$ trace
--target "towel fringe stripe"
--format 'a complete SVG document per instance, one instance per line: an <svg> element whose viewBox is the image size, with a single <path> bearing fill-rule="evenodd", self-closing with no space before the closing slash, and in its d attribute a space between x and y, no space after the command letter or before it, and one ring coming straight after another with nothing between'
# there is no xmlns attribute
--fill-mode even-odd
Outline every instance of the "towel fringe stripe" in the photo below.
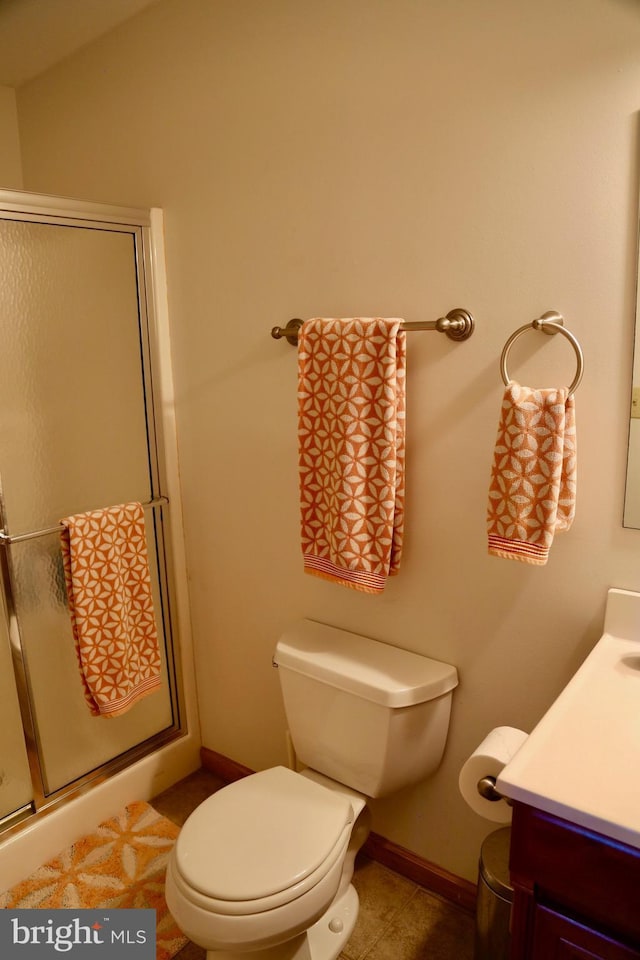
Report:
<svg viewBox="0 0 640 960"><path fill-rule="evenodd" d="M543 565L548 561L549 550L541 545L523 541L506 539L499 536L489 534L488 539L488 553L492 555L507 559L516 559L536 565Z"/></svg>
<svg viewBox="0 0 640 960"><path fill-rule="evenodd" d="M313 574L322 578L369 593L383 593L386 577L360 570L350 570L342 568L333 563L327 558L310 555L304 555L304 569L306 573Z"/></svg>

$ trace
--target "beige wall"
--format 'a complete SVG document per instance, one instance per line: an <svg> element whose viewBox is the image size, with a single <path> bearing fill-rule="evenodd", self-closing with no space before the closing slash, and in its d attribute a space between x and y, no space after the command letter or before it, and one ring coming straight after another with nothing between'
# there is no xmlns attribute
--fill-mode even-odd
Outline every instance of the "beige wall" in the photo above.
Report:
<svg viewBox="0 0 640 960"><path fill-rule="evenodd" d="M621 528L635 296L640 9L632 0L485 0L241 0L164 0L18 92L26 189L164 208L184 512L204 744L256 769L285 760L284 721L271 653L282 626L300 616L316 618L457 664L460 674L445 761L431 781L375 805L374 830L457 873L474 879L480 839L493 828L468 810L457 792L457 774L464 759L494 725L533 726L599 636L607 587L640 588L640 533ZM432 320L456 305L471 309L478 329L468 343L454 344L434 332L409 335L408 526L403 569L379 599L303 576L298 538L295 351L268 332L292 316L373 314ZM498 364L504 342L515 328L551 308L560 310L584 347L587 371L577 396L580 477L577 517L572 531L557 537L547 567L537 568L487 557L484 520L489 469L502 390ZM533 333L512 354L510 373L538 387L570 381L575 371L570 346Z"/></svg>
<svg viewBox="0 0 640 960"><path fill-rule="evenodd" d="M22 185L22 175L17 121L16 98L14 89L0 84L0 189L20 189Z"/></svg>

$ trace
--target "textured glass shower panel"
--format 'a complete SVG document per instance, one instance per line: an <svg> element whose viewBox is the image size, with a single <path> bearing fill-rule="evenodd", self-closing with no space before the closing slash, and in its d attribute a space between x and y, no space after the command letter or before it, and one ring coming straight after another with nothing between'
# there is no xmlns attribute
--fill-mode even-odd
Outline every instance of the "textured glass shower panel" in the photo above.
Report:
<svg viewBox="0 0 640 960"><path fill-rule="evenodd" d="M10 532L15 534L44 527L71 513L136 499L147 500L150 493L144 395L141 367L134 237L132 233L0 219L0 321L2 352L2 375L0 379L0 468Z"/></svg>
<svg viewBox="0 0 640 960"><path fill-rule="evenodd" d="M0 220L0 332L3 356L0 383L0 467L8 532L14 535L53 526L66 515L134 500L148 501L152 493L139 320L135 228L110 228ZM64 605L59 537L57 533L9 546L13 590L46 793L53 792L173 723L170 691L167 684L117 719L92 718L83 702L68 613ZM162 635L161 605L157 593L158 574L154 568L156 611ZM148 539L152 566L156 555L153 531Z"/></svg>
<svg viewBox="0 0 640 960"><path fill-rule="evenodd" d="M32 784L16 686L15 687L11 653L6 625L6 617L1 617L0 622L0 820L31 803L33 796Z"/></svg>

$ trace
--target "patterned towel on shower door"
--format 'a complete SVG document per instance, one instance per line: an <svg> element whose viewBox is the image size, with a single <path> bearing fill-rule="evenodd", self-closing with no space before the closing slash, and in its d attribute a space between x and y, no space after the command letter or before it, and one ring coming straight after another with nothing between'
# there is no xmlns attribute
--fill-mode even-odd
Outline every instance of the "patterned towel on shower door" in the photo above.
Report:
<svg viewBox="0 0 640 960"><path fill-rule="evenodd" d="M62 522L61 544L70 616L85 699L93 716L115 717L129 710L136 702L158 689L161 683L161 658L154 612L145 533L144 512L140 503L134 502L66 517Z"/></svg>

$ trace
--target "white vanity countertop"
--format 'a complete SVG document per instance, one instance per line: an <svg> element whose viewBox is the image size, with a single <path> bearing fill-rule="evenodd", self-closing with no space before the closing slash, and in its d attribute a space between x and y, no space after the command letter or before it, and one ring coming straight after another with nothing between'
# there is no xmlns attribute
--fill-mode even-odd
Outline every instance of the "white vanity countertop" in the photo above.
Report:
<svg viewBox="0 0 640 960"><path fill-rule="evenodd" d="M640 593L611 589L608 593L604 634L572 679L497 779L497 789L511 799L523 802L640 849Z"/></svg>

